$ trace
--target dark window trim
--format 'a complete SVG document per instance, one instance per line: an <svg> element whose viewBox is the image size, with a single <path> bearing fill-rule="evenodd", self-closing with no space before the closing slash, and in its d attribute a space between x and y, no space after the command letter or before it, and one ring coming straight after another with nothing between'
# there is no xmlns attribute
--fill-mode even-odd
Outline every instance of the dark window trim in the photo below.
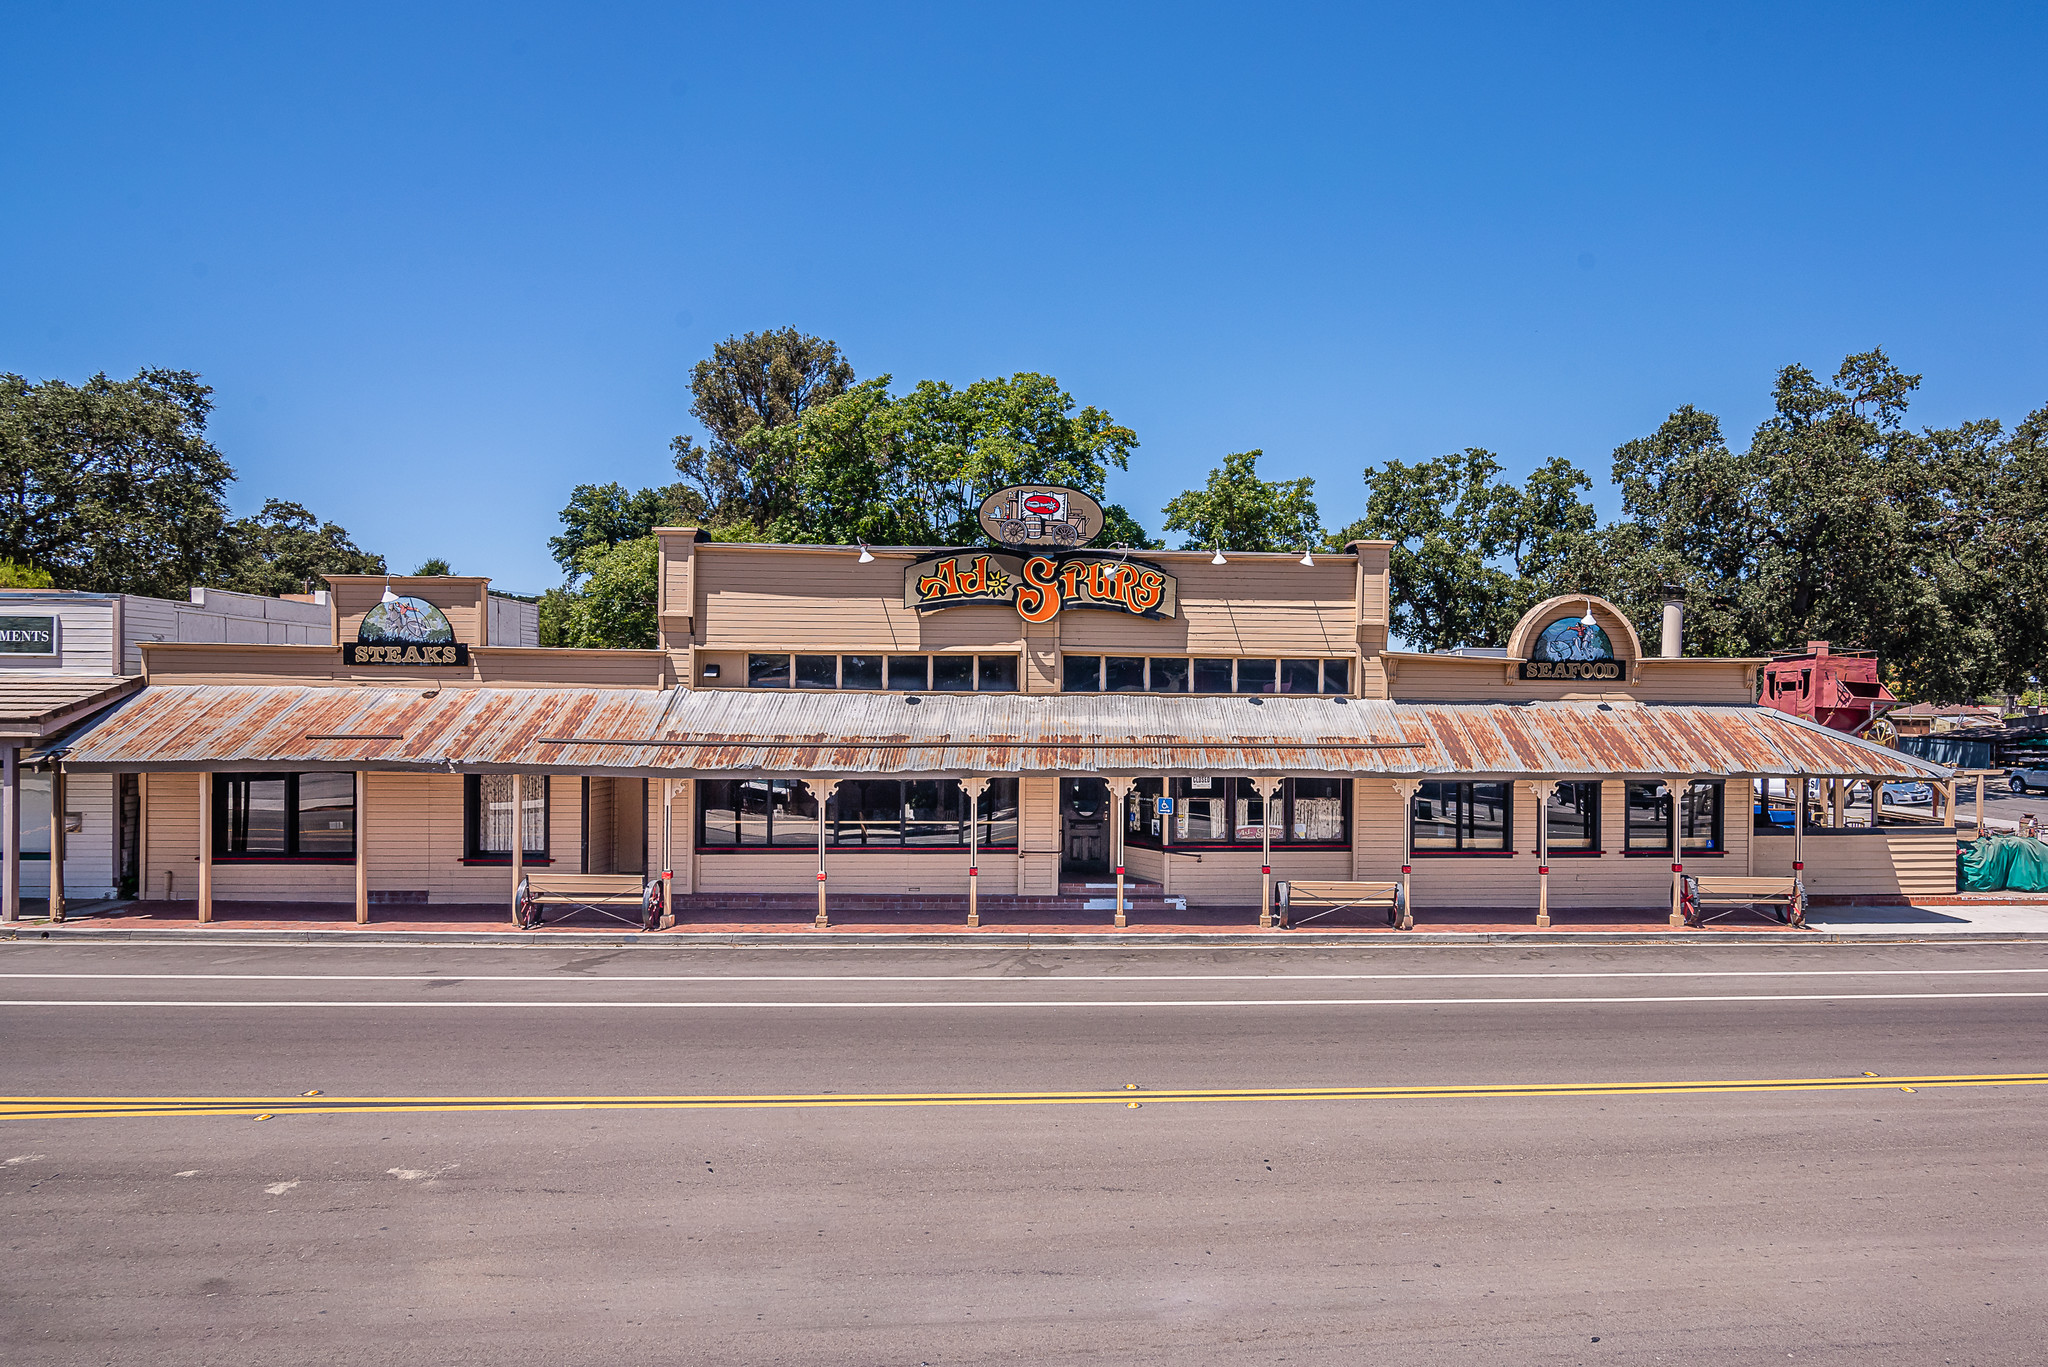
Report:
<svg viewBox="0 0 2048 1367"><path fill-rule="evenodd" d="M1304 851L1347 851L1355 848L1355 786L1349 777L1325 775L1283 776L1283 789L1275 800L1281 804L1282 823L1276 827L1272 843L1275 850ZM1316 779L1336 777L1341 784L1344 836L1337 840L1296 840L1292 838L1296 777ZM1138 833L1126 832L1123 842L1127 848L1178 851L1260 851L1263 842L1257 838L1167 840L1141 829ZM1237 775L1217 775L1225 783L1226 825L1234 832L1239 829ZM1185 774L1168 777L1159 794L1144 794L1145 802L1170 794L1172 778L1186 778ZM1141 795L1134 789L1131 798L1135 801Z"/></svg>
<svg viewBox="0 0 2048 1367"><path fill-rule="evenodd" d="M1502 811L1502 847L1497 849L1475 847L1468 849L1463 844L1467 822L1462 816L1456 823L1459 845L1452 849L1418 847L1415 840L1415 806L1421 797L1419 789L1411 798L1407 815L1408 825L1407 846L1412 856L1433 858L1450 857L1512 857L1515 853L1514 825L1515 819L1515 785L1512 781L1491 779L1434 779L1424 781L1467 789L1478 783L1500 783L1503 788ZM1461 801L1461 809L1470 799L1465 796Z"/></svg>
<svg viewBox="0 0 2048 1367"><path fill-rule="evenodd" d="M214 784L210 863L219 864L353 865L360 833L356 828L356 814L354 780L351 773L351 844L349 853L299 853L296 848L298 840L298 796L300 772L217 771L212 774ZM281 778L286 781L286 800L284 822L287 849L283 852L231 852L226 849L228 806L225 789L234 780L276 780ZM18 858L49 860L48 851L36 855L23 850Z"/></svg>
<svg viewBox="0 0 2048 1367"><path fill-rule="evenodd" d="M1596 843L1603 838L1602 823L1604 819L1604 795L1605 783L1597 779L1581 779L1577 780L1559 780L1560 785L1570 783L1579 786L1589 786L1594 790L1590 814L1590 828L1597 847L1590 849L1576 847L1558 848L1554 846L1547 846L1550 856L1583 855L1600 853ZM1546 840L1549 834L1550 805L1547 800L1543 803L1539 819L1544 823Z"/></svg>
<svg viewBox="0 0 2048 1367"><path fill-rule="evenodd" d="M1725 824L1727 809L1727 784L1725 779L1698 779L1689 786L1716 789L1718 793L1711 831L1712 846L1706 848L1686 847L1682 830L1677 858L1704 857L1727 853ZM1663 844L1655 846L1633 846L1629 844L1628 789L1637 786L1670 785L1663 779L1631 779L1623 782L1623 817L1624 853L1628 855L1674 858L1669 820L1665 821ZM1672 801L1677 802L1682 795L1673 792Z"/></svg>
<svg viewBox="0 0 2048 1367"><path fill-rule="evenodd" d="M956 844L916 843L840 843L835 839L837 822L832 815L836 795L827 804L823 818L828 835L827 852L900 854L905 853L956 854L971 849L964 835L968 822L964 814L956 825L964 834ZM817 845L814 839L803 843L705 843L705 821L709 806L702 799L700 786L693 816L693 834L696 849L702 854L742 854L789 853L816 855ZM978 850L997 853L1018 851L1021 845L1021 796L1016 819L1020 827L1017 843L998 844L985 840L978 843ZM739 774L701 782L798 782L795 778ZM921 780L894 779L884 775L863 782L897 782L900 791L902 784ZM984 813L979 816L979 824L987 828L996 822ZM960 783L940 775L934 781ZM773 837L771 807L768 832Z"/></svg>
<svg viewBox="0 0 2048 1367"><path fill-rule="evenodd" d="M464 850L461 862L466 865L511 865L511 854L483 851L479 847L480 822L478 808L480 797L479 774L465 774L464 779ZM522 851L522 864L552 863L551 847L552 827L552 776L541 775L543 782L542 802L543 808L542 834L543 846L538 850L527 849Z"/></svg>

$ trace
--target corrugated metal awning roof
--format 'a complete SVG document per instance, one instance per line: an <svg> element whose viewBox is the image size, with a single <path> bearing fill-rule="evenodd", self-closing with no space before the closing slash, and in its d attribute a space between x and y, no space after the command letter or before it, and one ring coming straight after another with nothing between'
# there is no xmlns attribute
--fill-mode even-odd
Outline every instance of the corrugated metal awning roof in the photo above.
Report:
<svg viewBox="0 0 2048 1367"><path fill-rule="evenodd" d="M637 775L769 772L833 774L1316 773L1506 777L1850 774L1905 778L1947 778L1939 766L1763 708L1622 703L1430 704L1313 697L824 693L760 690L652 691L572 688L346 688L297 685L164 685L149 687L68 739L63 760L73 770L333 769L510 771Z"/></svg>
<svg viewBox="0 0 2048 1367"><path fill-rule="evenodd" d="M0 734L19 739L37 739L71 722L92 709L140 686L140 678L85 672L0 670Z"/></svg>

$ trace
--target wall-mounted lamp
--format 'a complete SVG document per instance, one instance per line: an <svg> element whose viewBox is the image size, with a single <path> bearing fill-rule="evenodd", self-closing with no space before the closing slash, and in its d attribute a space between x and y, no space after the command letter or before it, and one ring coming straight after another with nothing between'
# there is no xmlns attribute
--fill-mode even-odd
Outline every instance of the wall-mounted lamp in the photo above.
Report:
<svg viewBox="0 0 2048 1367"><path fill-rule="evenodd" d="M860 552L858 558L858 563L865 564L873 563L875 558L870 552L865 542L860 544Z"/></svg>
<svg viewBox="0 0 2048 1367"><path fill-rule="evenodd" d="M1220 566L1228 563L1219 545L1215 549L1210 564Z"/></svg>
<svg viewBox="0 0 2048 1367"><path fill-rule="evenodd" d="M381 598L381 602L385 604L390 604L399 601L399 596L392 591L387 578Z"/></svg>
<svg viewBox="0 0 2048 1367"><path fill-rule="evenodd" d="M1315 564L1310 548L1305 545L1303 555L1298 563L1305 567L1313 568Z"/></svg>
<svg viewBox="0 0 2048 1367"><path fill-rule="evenodd" d="M1580 627L1585 628L1593 628L1598 625L1588 598L1585 604L1585 611L1583 616L1580 620Z"/></svg>

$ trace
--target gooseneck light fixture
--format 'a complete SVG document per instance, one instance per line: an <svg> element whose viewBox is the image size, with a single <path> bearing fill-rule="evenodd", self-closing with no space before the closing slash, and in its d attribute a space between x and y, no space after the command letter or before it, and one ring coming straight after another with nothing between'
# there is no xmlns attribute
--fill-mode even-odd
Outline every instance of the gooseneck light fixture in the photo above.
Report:
<svg viewBox="0 0 2048 1367"><path fill-rule="evenodd" d="M1315 564L1310 547L1305 545L1303 555L1298 563L1303 566L1313 568Z"/></svg>
<svg viewBox="0 0 2048 1367"><path fill-rule="evenodd" d="M1219 545L1215 547L1211 562L1212 565L1222 566L1228 563L1224 554Z"/></svg>
<svg viewBox="0 0 2048 1367"><path fill-rule="evenodd" d="M382 604L390 604L399 601L399 596L394 593L390 586L387 576L381 599Z"/></svg>
<svg viewBox="0 0 2048 1367"><path fill-rule="evenodd" d="M1597 622L1590 604L1590 598L1585 601L1585 610L1579 624L1583 628L1591 629L1597 626Z"/></svg>
<svg viewBox="0 0 2048 1367"><path fill-rule="evenodd" d="M858 558L858 563L863 564L873 563L875 558L871 553L866 543L862 542L860 545L860 550Z"/></svg>

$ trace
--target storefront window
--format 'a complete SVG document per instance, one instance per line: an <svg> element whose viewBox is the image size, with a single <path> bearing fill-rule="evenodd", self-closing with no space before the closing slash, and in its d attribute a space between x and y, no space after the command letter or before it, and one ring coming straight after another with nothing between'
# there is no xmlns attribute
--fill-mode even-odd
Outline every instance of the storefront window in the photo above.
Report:
<svg viewBox="0 0 2048 1367"><path fill-rule="evenodd" d="M1348 781L1332 778L1297 778L1288 783L1288 829L1291 840L1315 843L1339 842L1346 839Z"/></svg>
<svg viewBox="0 0 2048 1367"><path fill-rule="evenodd" d="M1234 831L1236 841L1248 843L1261 842L1263 835L1262 828L1270 822L1275 828L1274 835L1283 839L1281 810L1268 811L1269 803L1257 790L1256 781L1246 776L1236 779ZM1285 803L1272 803L1274 808L1283 808Z"/></svg>
<svg viewBox="0 0 2048 1367"><path fill-rule="evenodd" d="M1233 663L1232 659L1198 658L1193 661L1193 684L1195 693L1228 693L1233 691Z"/></svg>
<svg viewBox="0 0 2048 1367"><path fill-rule="evenodd" d="M749 654L748 659L748 686L753 687L788 687L790 683L790 657L785 654Z"/></svg>
<svg viewBox="0 0 2048 1367"><path fill-rule="evenodd" d="M1724 784L1717 782L1696 782L1691 784L1680 804L1680 830L1681 848L1687 852L1719 851L1722 847L1721 839Z"/></svg>
<svg viewBox="0 0 2048 1367"><path fill-rule="evenodd" d="M928 676L929 657L922 655L890 655L888 659L888 686L891 691L924 691L929 687Z"/></svg>
<svg viewBox="0 0 2048 1367"><path fill-rule="evenodd" d="M355 781L353 773L315 773L305 774L214 775L215 816L212 840L214 857L227 860L351 859L355 850ZM48 790L45 786L42 805L43 857L47 857ZM24 829L25 856L29 830Z"/></svg>
<svg viewBox="0 0 2048 1367"><path fill-rule="evenodd" d="M1271 693L1276 691L1276 661L1269 659L1239 659L1237 663L1237 677L1236 692L1241 693Z"/></svg>
<svg viewBox="0 0 2048 1367"><path fill-rule="evenodd" d="M18 779L21 804L20 827L21 839L20 858L33 860L47 860L50 855L50 822L53 785L50 773L18 769ZM0 832L0 848L4 848L4 832Z"/></svg>
<svg viewBox="0 0 2048 1367"><path fill-rule="evenodd" d="M1129 657L1109 656L1105 661L1103 690L1111 692L1142 692L1145 687L1146 658L1142 657Z"/></svg>
<svg viewBox="0 0 2048 1367"><path fill-rule="evenodd" d="M1500 852L1508 850L1510 785L1499 782L1431 782L1422 783L1412 803L1412 848L1418 852Z"/></svg>
<svg viewBox="0 0 2048 1367"><path fill-rule="evenodd" d="M841 782L826 808L827 844L840 848L965 847L968 800L958 780L849 779ZM800 779L701 779L698 784L698 843L705 850L744 848L817 848L818 812L815 796ZM1017 836L1017 784L1013 778L992 779L980 798L981 844L991 848L1015 848Z"/></svg>
<svg viewBox="0 0 2048 1367"><path fill-rule="evenodd" d="M1552 852L1593 851L1599 848L1599 805L1600 785L1596 782L1557 783L1546 805L1545 815L1548 847Z"/></svg>
<svg viewBox="0 0 2048 1367"><path fill-rule="evenodd" d="M1670 847L1669 832L1669 789L1662 782L1631 782L1626 785L1626 849L1630 851L1668 851Z"/></svg>
<svg viewBox="0 0 2048 1367"><path fill-rule="evenodd" d="M883 657L876 655L846 655L841 657L841 687L845 689L880 690L883 685Z"/></svg>
<svg viewBox="0 0 2048 1367"><path fill-rule="evenodd" d="M1174 799L1174 843L1223 843L1232 840L1227 780L1211 777L1195 776L1171 780L1170 792Z"/></svg>
<svg viewBox="0 0 2048 1367"><path fill-rule="evenodd" d="M1101 656L1066 655L1063 659L1063 690L1069 692L1098 692L1101 687Z"/></svg>
<svg viewBox="0 0 2048 1367"><path fill-rule="evenodd" d="M1710 852L1722 849L1722 829L1725 785L1719 781L1700 781L1690 784L1679 803L1679 831L1681 851ZM1669 818L1669 789L1665 783L1639 782L1627 784L1627 850L1668 853L1670 849Z"/></svg>
<svg viewBox="0 0 2048 1367"><path fill-rule="evenodd" d="M1127 842L1156 847L1160 844L1167 820L1156 810L1164 791L1164 781L1158 778L1141 778L1136 780L1128 801L1125 818Z"/></svg>
<svg viewBox="0 0 2048 1367"><path fill-rule="evenodd" d="M1320 661L1315 659L1287 659L1280 661L1280 691L1286 693L1317 693L1320 686Z"/></svg>
<svg viewBox="0 0 2048 1367"><path fill-rule="evenodd" d="M838 686L837 666L839 657L832 655L796 655L795 660L795 679L797 688L832 689Z"/></svg>
<svg viewBox="0 0 2048 1367"><path fill-rule="evenodd" d="M975 657L967 655L935 655L932 661L932 690L937 691L973 691Z"/></svg>
<svg viewBox="0 0 2048 1367"><path fill-rule="evenodd" d="M1128 844L1149 848L1171 845L1260 847L1263 824L1270 819L1272 844L1348 847L1351 780L1315 777L1283 779L1280 792L1268 805L1246 777L1198 776L1168 779L1146 778L1136 780L1125 816L1125 836ZM1156 809L1162 796L1172 796L1172 813L1163 815Z"/></svg>
<svg viewBox="0 0 2048 1367"><path fill-rule="evenodd" d="M1018 664L1017 657L1009 655L983 655L978 658L977 691L1013 692L1017 690Z"/></svg>
<svg viewBox="0 0 2048 1367"><path fill-rule="evenodd" d="M1149 688L1154 693L1184 693L1189 691L1190 677L1190 661L1184 658L1172 658L1163 657L1151 659L1150 665Z"/></svg>
<svg viewBox="0 0 2048 1367"><path fill-rule="evenodd" d="M466 857L475 860L509 860L515 828L513 805L513 774L487 774L465 776ZM523 857L540 860L548 856L548 818L549 780L544 774L523 775L522 808L515 824L521 833Z"/></svg>
<svg viewBox="0 0 2048 1367"><path fill-rule="evenodd" d="M1349 681L1349 661L1344 659L1327 659L1322 662L1322 692L1326 694L1348 694L1350 688Z"/></svg>

